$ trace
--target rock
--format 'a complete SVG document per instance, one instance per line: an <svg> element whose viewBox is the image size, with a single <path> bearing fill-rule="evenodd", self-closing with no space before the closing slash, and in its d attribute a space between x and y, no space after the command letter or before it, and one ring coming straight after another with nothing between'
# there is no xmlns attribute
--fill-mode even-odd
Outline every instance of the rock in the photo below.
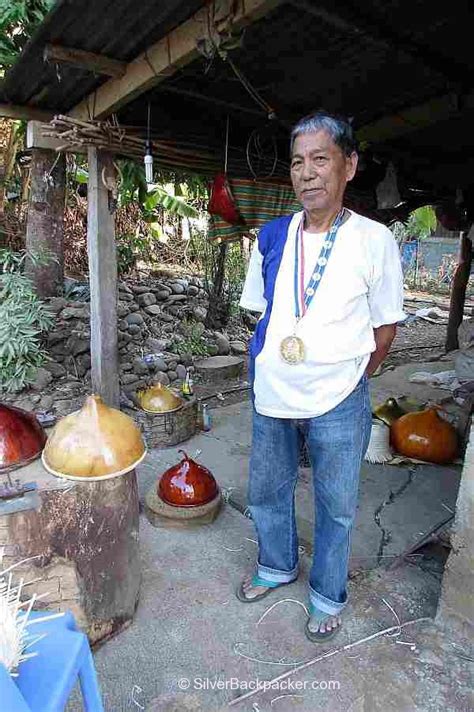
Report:
<svg viewBox="0 0 474 712"><path fill-rule="evenodd" d="M119 290L125 292L129 294L132 294L132 291L128 285L124 282L119 280L118 285Z"/></svg>
<svg viewBox="0 0 474 712"><path fill-rule="evenodd" d="M63 376L66 374L66 370L63 365L55 361L47 361L43 367L51 373L53 377L58 378Z"/></svg>
<svg viewBox="0 0 474 712"><path fill-rule="evenodd" d="M172 306L167 307L169 314L178 318L181 318L182 314L182 310L179 306L175 305L170 305Z"/></svg>
<svg viewBox="0 0 474 712"><path fill-rule="evenodd" d="M134 301L134 297L132 293L122 292L120 294L120 298L121 300L129 302Z"/></svg>
<svg viewBox="0 0 474 712"><path fill-rule="evenodd" d="M154 377L153 379L154 383L160 383L163 385L167 386L170 384L170 380L167 374L161 371L159 371Z"/></svg>
<svg viewBox="0 0 474 712"><path fill-rule="evenodd" d="M194 285L190 286L189 285L187 292L189 296L194 297L192 296L197 296L199 292L199 288L196 286L192 286Z"/></svg>
<svg viewBox="0 0 474 712"><path fill-rule="evenodd" d="M122 375L121 380L122 384L126 385L130 385L132 383L138 382L139 380L136 374L134 373L126 373Z"/></svg>
<svg viewBox="0 0 474 712"><path fill-rule="evenodd" d="M120 302L117 306L117 317L120 319L126 317L129 312L129 307L128 305L120 304Z"/></svg>
<svg viewBox="0 0 474 712"><path fill-rule="evenodd" d="M130 334L123 332L119 331L118 335L119 341L125 344L126 344L130 342L132 338Z"/></svg>
<svg viewBox="0 0 474 712"><path fill-rule="evenodd" d="M120 319L118 322L118 329L122 331L124 331L128 329L128 322L124 319Z"/></svg>
<svg viewBox="0 0 474 712"><path fill-rule="evenodd" d="M173 316L169 314L162 312L156 315L156 317L162 322L167 322L169 323L174 322Z"/></svg>
<svg viewBox="0 0 474 712"><path fill-rule="evenodd" d="M140 309L139 305L135 302L131 302L129 306L129 312L132 313L139 311Z"/></svg>
<svg viewBox="0 0 474 712"><path fill-rule="evenodd" d="M154 304L149 306L145 307L144 311L151 316L156 316L161 313L161 309L158 305Z"/></svg>
<svg viewBox="0 0 474 712"><path fill-rule="evenodd" d="M59 329L49 332L47 336L47 341L49 348L55 344L67 340L71 333L69 328L65 329Z"/></svg>
<svg viewBox="0 0 474 712"><path fill-rule="evenodd" d="M187 300L187 296L184 294L175 294L177 295L172 295L167 299L168 304L178 303L180 302L184 302Z"/></svg>
<svg viewBox="0 0 474 712"><path fill-rule="evenodd" d="M169 344L169 340L156 339L152 337L148 337L145 342L145 349L150 353L160 353L168 348Z"/></svg>
<svg viewBox="0 0 474 712"><path fill-rule="evenodd" d="M155 291L155 296L158 301L163 301L167 300L171 293L170 291L166 290L161 290L156 292Z"/></svg>
<svg viewBox="0 0 474 712"><path fill-rule="evenodd" d="M57 314L68 304L67 300L61 297L53 297L48 300L47 306L49 310L56 314Z"/></svg>
<svg viewBox="0 0 474 712"><path fill-rule="evenodd" d="M40 411L41 410L48 411L53 407L54 403L54 399L52 395L45 395L41 398L39 406Z"/></svg>
<svg viewBox="0 0 474 712"><path fill-rule="evenodd" d="M81 364L81 366L84 366L86 370L90 368L91 366L91 358L89 353L81 353L76 360L77 363Z"/></svg>
<svg viewBox="0 0 474 712"><path fill-rule="evenodd" d="M141 295L149 292L149 287L142 285L131 285L131 289L135 295Z"/></svg>
<svg viewBox="0 0 474 712"><path fill-rule="evenodd" d="M126 362L122 364L121 363L120 369L125 372L130 371L133 369L133 364L130 362Z"/></svg>
<svg viewBox="0 0 474 712"><path fill-rule="evenodd" d="M131 323L128 328L129 333L133 335L134 336L138 336L136 335L141 334L141 330L139 325L136 323Z"/></svg>
<svg viewBox="0 0 474 712"><path fill-rule="evenodd" d="M214 332L214 336L218 350L218 354L224 356L228 355L230 352L230 344L228 339L222 333L218 332Z"/></svg>
<svg viewBox="0 0 474 712"><path fill-rule="evenodd" d="M164 372L168 370L168 366L166 362L163 358L156 356L154 356L152 364L155 371L162 371Z"/></svg>
<svg viewBox="0 0 474 712"><path fill-rule="evenodd" d="M73 318L87 320L89 319L89 307L65 307L61 312L61 318L67 320Z"/></svg>
<svg viewBox="0 0 474 712"><path fill-rule="evenodd" d="M36 391L40 391L45 389L50 384L53 379L53 374L48 370L39 366L36 370L34 382L31 384L31 388Z"/></svg>
<svg viewBox="0 0 474 712"><path fill-rule="evenodd" d="M242 355L247 353L247 347L245 343L241 341L231 341L230 343L230 347L233 353L238 355Z"/></svg>
<svg viewBox="0 0 474 712"><path fill-rule="evenodd" d="M60 342L53 347L49 349L49 354L54 357L56 361L62 361L67 352L65 344L65 342Z"/></svg>
<svg viewBox="0 0 474 712"><path fill-rule="evenodd" d="M172 382L176 380L178 376L177 377L177 372L173 370L169 370L167 373L167 375L170 381Z"/></svg>
<svg viewBox="0 0 474 712"><path fill-rule="evenodd" d="M126 316L125 319L127 321L128 325L140 325L144 323L144 321L143 317L139 314L131 313Z"/></svg>
<svg viewBox="0 0 474 712"><path fill-rule="evenodd" d="M168 369L172 370L173 371L177 369L178 363L173 357L172 359L167 361Z"/></svg>
<svg viewBox="0 0 474 712"><path fill-rule="evenodd" d="M203 307L198 306L193 309L193 314L196 320L200 322L204 322L206 318L207 314L207 310Z"/></svg>
<svg viewBox="0 0 474 712"><path fill-rule="evenodd" d="M169 285L173 293L179 295L184 294L186 290L184 285L182 283L178 282L174 282Z"/></svg>
<svg viewBox="0 0 474 712"><path fill-rule="evenodd" d="M89 339L85 339L75 334L74 334L67 340L66 345L67 353L76 356L83 353L88 352L90 348L90 343Z"/></svg>
<svg viewBox="0 0 474 712"><path fill-rule="evenodd" d="M143 375L148 374L148 366L146 362L144 362L142 358L138 357L136 357L133 361L133 372L139 375Z"/></svg>
<svg viewBox="0 0 474 712"><path fill-rule="evenodd" d="M185 379L187 374L187 370L185 366L180 364L176 367L176 373L178 378L182 380L184 380Z"/></svg>
<svg viewBox="0 0 474 712"><path fill-rule="evenodd" d="M137 301L140 307L147 307L152 305L156 303L156 298L154 294L150 292L146 292L141 294L137 296Z"/></svg>

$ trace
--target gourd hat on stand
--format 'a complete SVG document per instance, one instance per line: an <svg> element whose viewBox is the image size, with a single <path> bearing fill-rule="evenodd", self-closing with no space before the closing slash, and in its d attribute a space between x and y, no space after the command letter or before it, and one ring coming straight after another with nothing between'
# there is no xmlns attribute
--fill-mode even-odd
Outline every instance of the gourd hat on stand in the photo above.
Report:
<svg viewBox="0 0 474 712"><path fill-rule="evenodd" d="M85 480L92 481L112 478L126 473L134 469L145 457L146 449L139 429L133 419L116 409L106 406L98 395L92 395L87 398L81 410L65 417L58 422L48 439L42 455L42 462L46 469L54 475L76 480Z"/></svg>

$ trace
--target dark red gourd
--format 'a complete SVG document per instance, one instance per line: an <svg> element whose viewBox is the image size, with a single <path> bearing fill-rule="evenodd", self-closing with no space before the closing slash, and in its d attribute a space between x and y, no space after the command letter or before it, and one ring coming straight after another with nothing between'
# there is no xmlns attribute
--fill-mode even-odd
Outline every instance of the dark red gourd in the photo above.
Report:
<svg viewBox="0 0 474 712"><path fill-rule="evenodd" d="M187 507L204 505L214 499L218 493L218 487L215 479L210 470L191 459L184 451L179 450L184 456L180 463L168 469L161 477L158 484L158 494L165 503L174 506Z"/></svg>

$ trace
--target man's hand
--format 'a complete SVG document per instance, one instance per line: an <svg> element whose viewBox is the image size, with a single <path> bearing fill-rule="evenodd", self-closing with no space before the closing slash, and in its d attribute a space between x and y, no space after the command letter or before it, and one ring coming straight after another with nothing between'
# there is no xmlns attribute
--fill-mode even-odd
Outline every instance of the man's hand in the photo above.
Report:
<svg viewBox="0 0 474 712"><path fill-rule="evenodd" d="M396 333L396 324L390 324L388 325L383 325L374 329L374 337L376 345L376 349L371 355L366 371L367 375L371 376L386 357Z"/></svg>

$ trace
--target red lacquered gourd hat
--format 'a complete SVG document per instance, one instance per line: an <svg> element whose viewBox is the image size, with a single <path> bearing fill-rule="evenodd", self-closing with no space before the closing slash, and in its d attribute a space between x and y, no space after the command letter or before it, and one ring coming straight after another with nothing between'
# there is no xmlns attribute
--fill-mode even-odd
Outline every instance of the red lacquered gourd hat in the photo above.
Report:
<svg viewBox="0 0 474 712"><path fill-rule="evenodd" d="M213 500L217 495L219 490L215 479L211 472L205 467L192 460L184 451L180 450L184 457L181 462L167 470L160 479L158 485L158 495L164 502L172 506L189 507L204 505Z"/></svg>
<svg viewBox="0 0 474 712"><path fill-rule="evenodd" d="M46 441L46 434L34 414L19 408L0 403L0 474L24 465L38 457L41 453Z"/></svg>

